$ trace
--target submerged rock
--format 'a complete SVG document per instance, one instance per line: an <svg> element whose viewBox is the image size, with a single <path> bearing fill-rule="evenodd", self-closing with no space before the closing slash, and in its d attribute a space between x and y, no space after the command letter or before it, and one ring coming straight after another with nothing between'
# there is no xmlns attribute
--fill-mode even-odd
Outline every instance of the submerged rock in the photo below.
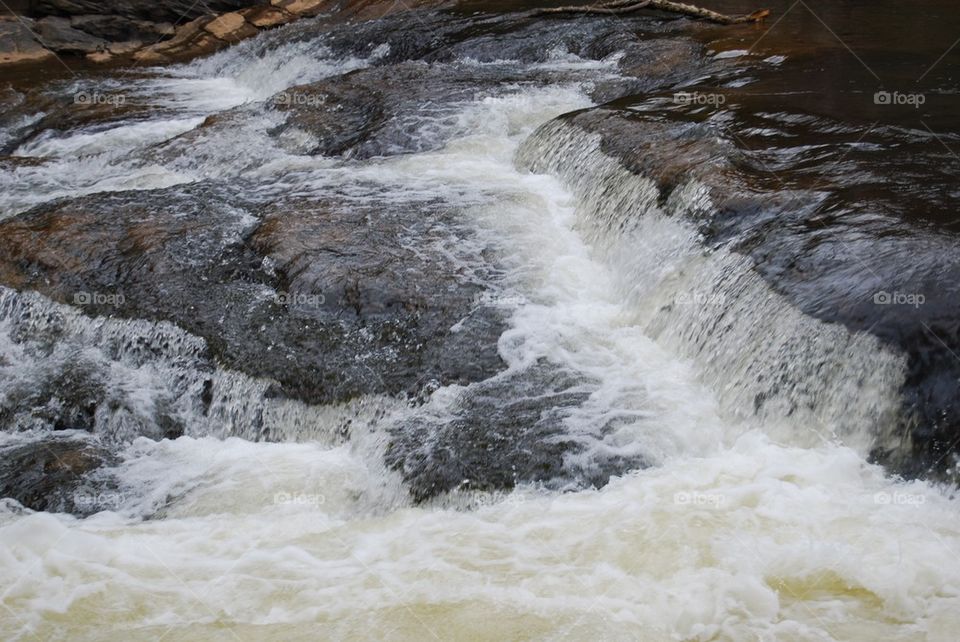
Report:
<svg viewBox="0 0 960 642"><path fill-rule="evenodd" d="M30 510L68 513L84 516L107 510L117 510L123 499L109 476L96 474L101 467L116 463L116 457L93 441L66 437L48 437L33 441L0 447L0 497L14 499Z"/></svg>
<svg viewBox="0 0 960 642"><path fill-rule="evenodd" d="M527 369L509 372L462 389L453 399L427 407L415 417L393 427L386 457L387 464L401 472L415 501L421 502L451 491L490 491L509 490L520 484L536 484L555 489L567 490L605 486L611 476L644 466L644 458L593 454L588 457L576 457L585 452L592 437L602 439L603 435L580 434L569 424L570 414L590 397L590 385L581 375L564 371L544 360Z"/></svg>

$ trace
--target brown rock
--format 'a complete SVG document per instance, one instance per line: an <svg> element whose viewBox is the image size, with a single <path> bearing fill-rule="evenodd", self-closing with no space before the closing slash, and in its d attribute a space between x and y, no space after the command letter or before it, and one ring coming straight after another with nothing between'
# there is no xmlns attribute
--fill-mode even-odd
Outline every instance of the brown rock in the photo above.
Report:
<svg viewBox="0 0 960 642"><path fill-rule="evenodd" d="M165 47L158 51L150 52L146 49L138 51L134 56L137 60L145 62L155 62L159 63L186 60L212 53L226 46L226 42L204 31L188 42L174 47Z"/></svg>
<svg viewBox="0 0 960 642"><path fill-rule="evenodd" d="M113 43L109 45L108 50L111 54L118 55L122 55L129 54L143 47L143 43L139 41L127 41L125 42Z"/></svg>
<svg viewBox="0 0 960 642"><path fill-rule="evenodd" d="M272 5L297 16L315 16L332 7L334 3L329 0L271 0Z"/></svg>
<svg viewBox="0 0 960 642"><path fill-rule="evenodd" d="M33 23L28 18L22 21L11 19L0 20L0 64L34 63L52 58L54 54L36 41L30 30Z"/></svg>
<svg viewBox="0 0 960 642"><path fill-rule="evenodd" d="M276 7L265 5L244 10L240 12L248 22L258 28L269 28L285 24L294 20L295 16Z"/></svg>
<svg viewBox="0 0 960 642"><path fill-rule="evenodd" d="M253 26L249 24L239 12L231 12L222 15L214 19L203 27L208 32L218 38L230 42L234 42L251 37L257 34L258 30Z"/></svg>
<svg viewBox="0 0 960 642"><path fill-rule="evenodd" d="M135 21L133 22L141 32L155 34L158 36L172 36L176 33L176 28L174 24L167 22Z"/></svg>
<svg viewBox="0 0 960 642"><path fill-rule="evenodd" d="M134 55L134 60L147 64L159 64L173 60L168 56L160 48L153 46L137 51Z"/></svg>
<svg viewBox="0 0 960 642"><path fill-rule="evenodd" d="M87 60L97 63L103 63L113 59L112 53L99 51L97 52L90 53L85 56Z"/></svg>
<svg viewBox="0 0 960 642"><path fill-rule="evenodd" d="M176 22L183 19L194 19L205 14L217 14L253 5L265 0L3 0L16 11L18 2L27 5L22 11L37 15L75 16L79 15L104 14L136 20L143 20L157 22Z"/></svg>
<svg viewBox="0 0 960 642"><path fill-rule="evenodd" d="M178 27L173 38L139 50L134 55L135 60L145 63L163 63L186 59L214 52L226 45L226 42L205 31L204 27L212 20L208 17L202 17Z"/></svg>
<svg viewBox="0 0 960 642"><path fill-rule="evenodd" d="M166 41L157 44L157 46L171 48L185 44L202 32L203 27L212 19L208 16L203 16L194 20L179 26L175 30L173 37Z"/></svg>

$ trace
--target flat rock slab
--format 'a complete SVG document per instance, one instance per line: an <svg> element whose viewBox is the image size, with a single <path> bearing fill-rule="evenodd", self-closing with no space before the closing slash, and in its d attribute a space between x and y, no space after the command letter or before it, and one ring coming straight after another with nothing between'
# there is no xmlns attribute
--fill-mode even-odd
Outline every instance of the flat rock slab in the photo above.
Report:
<svg viewBox="0 0 960 642"><path fill-rule="evenodd" d="M247 22L242 14L238 12L231 12L220 15L204 25L203 29L222 40L235 42L256 35L258 32L257 28Z"/></svg>
<svg viewBox="0 0 960 642"><path fill-rule="evenodd" d="M365 393L416 394L432 386L481 380L502 367L495 346L503 326L498 311L475 303L485 289L461 276L461 267L428 251L416 251L406 235L423 232L417 242L429 249L431 234L439 244L455 233L456 218L437 204L415 203L404 207L308 200L282 200L265 206L241 201L224 186L200 184L157 191L97 195L45 205L0 223L0 281L15 288L36 290L58 301L80 305L90 314L169 321L206 340L217 359L228 368L278 382L277 394L312 403L343 401Z"/></svg>
<svg viewBox="0 0 960 642"><path fill-rule="evenodd" d="M204 0L198 3L191 0L172 0L161 2L150 0L38 0L32 3L32 15L48 15L71 16L97 14L119 16L132 19L177 23L186 18L191 19L205 14L231 11L260 3L256 0Z"/></svg>
<svg viewBox="0 0 960 642"><path fill-rule="evenodd" d="M269 28L286 24L297 18L295 16L277 7L263 5L242 10L240 12L248 22L258 28Z"/></svg>
<svg viewBox="0 0 960 642"><path fill-rule="evenodd" d="M91 35L72 26L68 18L48 17L37 21L36 26L36 32L39 39L46 47L55 51L64 53L83 54L90 53L107 48L108 41Z"/></svg>
<svg viewBox="0 0 960 642"><path fill-rule="evenodd" d="M35 38L31 29L35 26L32 20L24 19L19 20L6 17L0 20L0 64L34 63L52 59L55 55L39 43Z"/></svg>

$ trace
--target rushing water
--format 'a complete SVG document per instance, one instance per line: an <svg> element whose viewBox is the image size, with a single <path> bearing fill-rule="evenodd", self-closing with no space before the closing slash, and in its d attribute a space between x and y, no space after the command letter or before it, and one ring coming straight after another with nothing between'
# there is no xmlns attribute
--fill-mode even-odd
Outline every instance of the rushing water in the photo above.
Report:
<svg viewBox="0 0 960 642"><path fill-rule="evenodd" d="M395 33L452 17L432 17L378 26L354 52L300 24L191 64L164 71L69 81L50 90L69 97L82 90L123 96L134 109L107 120L44 130L12 148L12 157L45 160L3 167L0 212L6 218L58 198L123 191L118 208L158 191L173 200L191 186L217 182L249 204L223 213L226 238L248 235L265 204L294 195L306 204L338 199L378 220L398 220L400 245L456 271L461 288L484 286L476 305L494 308L504 322L495 344L503 367L479 381L427 385L415 400L381 391L330 403L282 395L252 367L211 356L204 339L161 318L106 318L28 291L0 290L0 395L13 408L1 447L11 449L50 436L40 405L59 412L38 390L58 390L66 371L107 391L87 430L58 433L104 445L118 455L83 492L97 511L86 517L26 510L9 499L0 508L0 631L5 639L274 639L951 640L960 626L960 511L947 486L898 479L868 459L873 451L897 449L901 389L910 374L905 355L867 330L810 313L752 268L747 254L722 245L695 224L702 212L715 210L704 176L688 175L665 201L652 179L621 167L601 137L554 118L590 107L615 88L639 92L619 50L587 52L569 43L569 26L525 28L515 47L499 51L483 35L451 45L423 66L408 62ZM306 83L378 67L410 97L381 136L341 156L308 155L316 133L285 125L274 96ZM664 87L712 78L733 92L753 81L735 57L711 55ZM507 485L487 469L515 467L560 444L559 463L547 476L517 472ZM521 423L515 460L497 450L512 445L511 436L485 443L485 431L513 429ZM756 76L783 62L759 52L743 56ZM430 222L434 206L451 213L422 228L402 213L410 209ZM660 26L649 29L660 42L681 42L682 37ZM184 425L183 435L169 440L163 417ZM627 101L641 115L661 104L648 99ZM435 79L480 79L465 90ZM426 74L427 99L417 98L416 74ZM216 194L203 210L220 216Z"/></svg>

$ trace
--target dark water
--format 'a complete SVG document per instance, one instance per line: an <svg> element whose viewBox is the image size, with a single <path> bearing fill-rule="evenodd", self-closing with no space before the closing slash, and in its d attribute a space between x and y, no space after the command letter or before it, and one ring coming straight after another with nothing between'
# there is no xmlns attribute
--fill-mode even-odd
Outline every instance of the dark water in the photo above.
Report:
<svg viewBox="0 0 960 642"><path fill-rule="evenodd" d="M800 249L778 259L769 251L753 250L763 271L792 284L804 309L826 320L837 320L890 341L913 346L910 381L919 383L918 404L941 395L936 412L922 414L920 431L933 440L931 458L941 462L955 445L958 388L957 243L960 160L960 97L958 91L957 7L948 1L908 6L896 2L776 3L770 27L735 34L709 29L702 34L717 50L744 49L757 53L788 56L780 66L757 70L750 86L726 96L735 116L729 132L749 155L754 184L766 190L798 190L800 195L790 209L815 200L819 204L806 215L780 221ZM871 292L900 293L921 305L869 305ZM723 3L733 10L745 8L744 3Z"/></svg>

